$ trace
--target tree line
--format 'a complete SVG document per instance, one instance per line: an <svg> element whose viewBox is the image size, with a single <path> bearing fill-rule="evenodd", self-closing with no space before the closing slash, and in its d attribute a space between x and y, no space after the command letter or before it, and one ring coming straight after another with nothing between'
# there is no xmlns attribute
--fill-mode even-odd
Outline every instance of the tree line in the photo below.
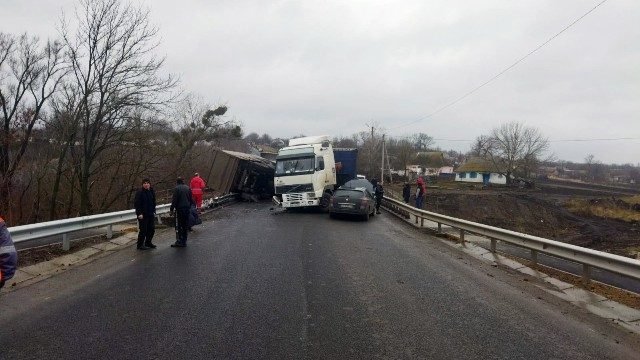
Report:
<svg viewBox="0 0 640 360"><path fill-rule="evenodd" d="M80 0L76 6L74 21L61 20L58 30L59 38L45 41L27 34L0 33L0 213L13 225L98 213L117 209L130 208L132 192L144 177L151 177L157 188L170 188L176 176L190 174L201 166L205 157L211 155L212 144L242 137L242 128L232 119L225 119L226 105L212 106L196 96L180 90L178 78L163 73L164 59L154 52L158 45L158 28L150 23L148 10L115 0Z"/></svg>
<svg viewBox="0 0 640 360"><path fill-rule="evenodd" d="M478 136L468 152L459 152L452 150L444 150L438 147L434 147L434 138L426 133L417 133L408 137L392 137L384 138L386 152L385 167L389 165L394 169L406 169L408 165L418 165L424 167L432 167L455 166L459 165L469 157L480 157L492 162L509 180L518 177L529 177L541 163L552 160L554 156L546 154L549 147L549 140L537 129L518 122L510 122L493 129L489 134ZM384 129L373 125L370 131L362 131L350 136L333 138L333 147L359 148L358 170L370 177L380 177L382 165L382 146ZM268 134L259 135L255 133L250 133L244 138L248 141L273 146L277 148L284 146L287 139L274 138Z"/></svg>

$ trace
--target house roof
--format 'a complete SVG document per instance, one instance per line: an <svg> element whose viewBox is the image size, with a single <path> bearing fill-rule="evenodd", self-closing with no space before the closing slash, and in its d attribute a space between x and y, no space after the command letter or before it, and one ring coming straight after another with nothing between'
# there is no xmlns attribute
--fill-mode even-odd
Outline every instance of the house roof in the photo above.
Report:
<svg viewBox="0 0 640 360"><path fill-rule="evenodd" d="M491 172L496 173L501 172L497 166L491 161L483 158L478 157L474 157L466 160L455 172L459 173L466 172Z"/></svg>

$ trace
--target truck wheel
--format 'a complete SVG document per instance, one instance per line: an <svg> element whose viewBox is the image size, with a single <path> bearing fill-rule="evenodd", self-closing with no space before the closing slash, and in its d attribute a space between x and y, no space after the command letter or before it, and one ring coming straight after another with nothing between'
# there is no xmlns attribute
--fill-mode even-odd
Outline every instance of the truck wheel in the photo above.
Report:
<svg viewBox="0 0 640 360"><path fill-rule="evenodd" d="M324 192L322 197L320 200L319 205L322 210L328 210L329 205L331 198L332 194L328 192Z"/></svg>

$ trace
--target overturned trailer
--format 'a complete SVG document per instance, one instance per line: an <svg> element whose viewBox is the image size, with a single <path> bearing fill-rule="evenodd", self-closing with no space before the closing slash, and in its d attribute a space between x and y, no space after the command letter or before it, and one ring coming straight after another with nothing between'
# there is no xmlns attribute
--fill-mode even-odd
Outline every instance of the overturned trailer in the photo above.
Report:
<svg viewBox="0 0 640 360"><path fill-rule="evenodd" d="M217 150L214 154L209 173L207 177L209 187L219 194L237 193L244 199L255 201L273 196L273 179L275 170L275 166L271 161L256 155L232 151L222 150Z"/></svg>

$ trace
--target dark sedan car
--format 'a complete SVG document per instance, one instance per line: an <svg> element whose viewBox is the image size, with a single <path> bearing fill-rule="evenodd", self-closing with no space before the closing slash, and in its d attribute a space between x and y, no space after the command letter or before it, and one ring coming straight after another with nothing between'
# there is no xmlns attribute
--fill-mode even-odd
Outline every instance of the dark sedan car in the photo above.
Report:
<svg viewBox="0 0 640 360"><path fill-rule="evenodd" d="M357 215L366 221L375 214L375 203L373 186L367 179L354 179L346 183L337 189L333 195L329 205L329 216L334 217L338 214L342 214Z"/></svg>

